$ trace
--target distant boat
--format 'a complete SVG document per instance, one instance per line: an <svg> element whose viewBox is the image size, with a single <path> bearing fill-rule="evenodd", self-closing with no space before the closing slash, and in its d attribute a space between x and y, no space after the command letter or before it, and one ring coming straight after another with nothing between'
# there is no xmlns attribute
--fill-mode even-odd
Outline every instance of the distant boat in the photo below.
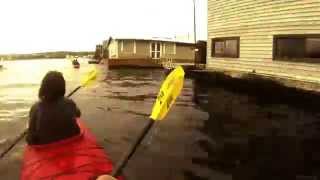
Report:
<svg viewBox="0 0 320 180"><path fill-rule="evenodd" d="M80 66L79 64L76 64L72 66L77 69L81 67Z"/></svg>
<svg viewBox="0 0 320 180"><path fill-rule="evenodd" d="M80 64L77 59L78 58L74 58L72 62L73 67L76 68L80 68Z"/></svg>

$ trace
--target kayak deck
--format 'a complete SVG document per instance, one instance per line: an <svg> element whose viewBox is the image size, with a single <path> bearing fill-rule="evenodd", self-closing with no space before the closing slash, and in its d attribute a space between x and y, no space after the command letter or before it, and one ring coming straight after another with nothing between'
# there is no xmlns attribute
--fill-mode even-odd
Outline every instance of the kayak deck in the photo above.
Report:
<svg viewBox="0 0 320 180"><path fill-rule="evenodd" d="M57 179L62 180L66 179L70 180L74 179L81 180L94 179L98 176L104 174L110 174L114 166L102 147L98 145L96 139L82 123L78 119L78 123L81 129L81 134L77 136L68 139L53 143L44 145L33 145L31 146L27 145L24 154L24 156L21 177L22 180L45 179Z"/></svg>

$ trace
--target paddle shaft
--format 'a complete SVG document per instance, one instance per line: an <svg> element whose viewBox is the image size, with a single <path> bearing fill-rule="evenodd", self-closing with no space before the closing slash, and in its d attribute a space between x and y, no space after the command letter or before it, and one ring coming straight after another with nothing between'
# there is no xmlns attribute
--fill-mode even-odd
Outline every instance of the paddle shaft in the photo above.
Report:
<svg viewBox="0 0 320 180"><path fill-rule="evenodd" d="M70 97L82 87L81 85L79 86L72 91L67 95L68 99Z"/></svg>
<svg viewBox="0 0 320 180"><path fill-rule="evenodd" d="M0 158L2 158L16 145L27 133L27 129L25 129L14 141L6 150L1 153Z"/></svg>
<svg viewBox="0 0 320 180"><path fill-rule="evenodd" d="M20 140L24 138L25 135L27 134L28 128L27 128L18 136L17 137L10 146L7 147L9 148L7 148L1 153L0 158L2 158L17 144ZM70 97L82 87L83 86L79 86L76 88L67 95L68 99Z"/></svg>
<svg viewBox="0 0 320 180"><path fill-rule="evenodd" d="M119 176L122 170L126 165L128 161L132 156L135 152L137 148L141 143L144 138L152 127L155 121L151 119L149 119L149 121L147 125L145 126L143 130L134 143L130 149L123 157L119 162L112 172L111 175L111 176L115 177Z"/></svg>

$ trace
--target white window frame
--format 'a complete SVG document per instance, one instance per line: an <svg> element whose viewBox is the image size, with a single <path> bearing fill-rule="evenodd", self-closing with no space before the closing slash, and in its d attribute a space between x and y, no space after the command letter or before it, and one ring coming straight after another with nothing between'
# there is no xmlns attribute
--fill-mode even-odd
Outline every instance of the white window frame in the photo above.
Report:
<svg viewBox="0 0 320 180"><path fill-rule="evenodd" d="M152 42L149 43L149 49L151 59L152 57Z"/></svg>
<svg viewBox="0 0 320 180"><path fill-rule="evenodd" d="M163 43L159 42L153 41L155 42L150 42L150 55L152 59L160 59L162 56L162 51L161 53L162 49L162 48L161 44ZM156 56L156 55L158 51L160 55L158 56L160 57L153 57L152 56L152 52L155 52L155 56ZM156 44L155 49L155 51L152 50L152 45L153 43ZM160 49L161 50L157 51L157 47L159 45Z"/></svg>
<svg viewBox="0 0 320 180"><path fill-rule="evenodd" d="M134 42L133 53L136 54L136 40L134 40Z"/></svg>

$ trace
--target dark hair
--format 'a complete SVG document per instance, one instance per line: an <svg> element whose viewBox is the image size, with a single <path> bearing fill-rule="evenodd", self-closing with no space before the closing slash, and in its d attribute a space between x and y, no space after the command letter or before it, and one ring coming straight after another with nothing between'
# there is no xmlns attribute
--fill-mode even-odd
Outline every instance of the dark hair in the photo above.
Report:
<svg viewBox="0 0 320 180"><path fill-rule="evenodd" d="M42 81L38 96L43 101L47 101L49 102L57 100L65 95L65 81L63 76L62 73L61 73L57 71L49 71L45 76Z"/></svg>

